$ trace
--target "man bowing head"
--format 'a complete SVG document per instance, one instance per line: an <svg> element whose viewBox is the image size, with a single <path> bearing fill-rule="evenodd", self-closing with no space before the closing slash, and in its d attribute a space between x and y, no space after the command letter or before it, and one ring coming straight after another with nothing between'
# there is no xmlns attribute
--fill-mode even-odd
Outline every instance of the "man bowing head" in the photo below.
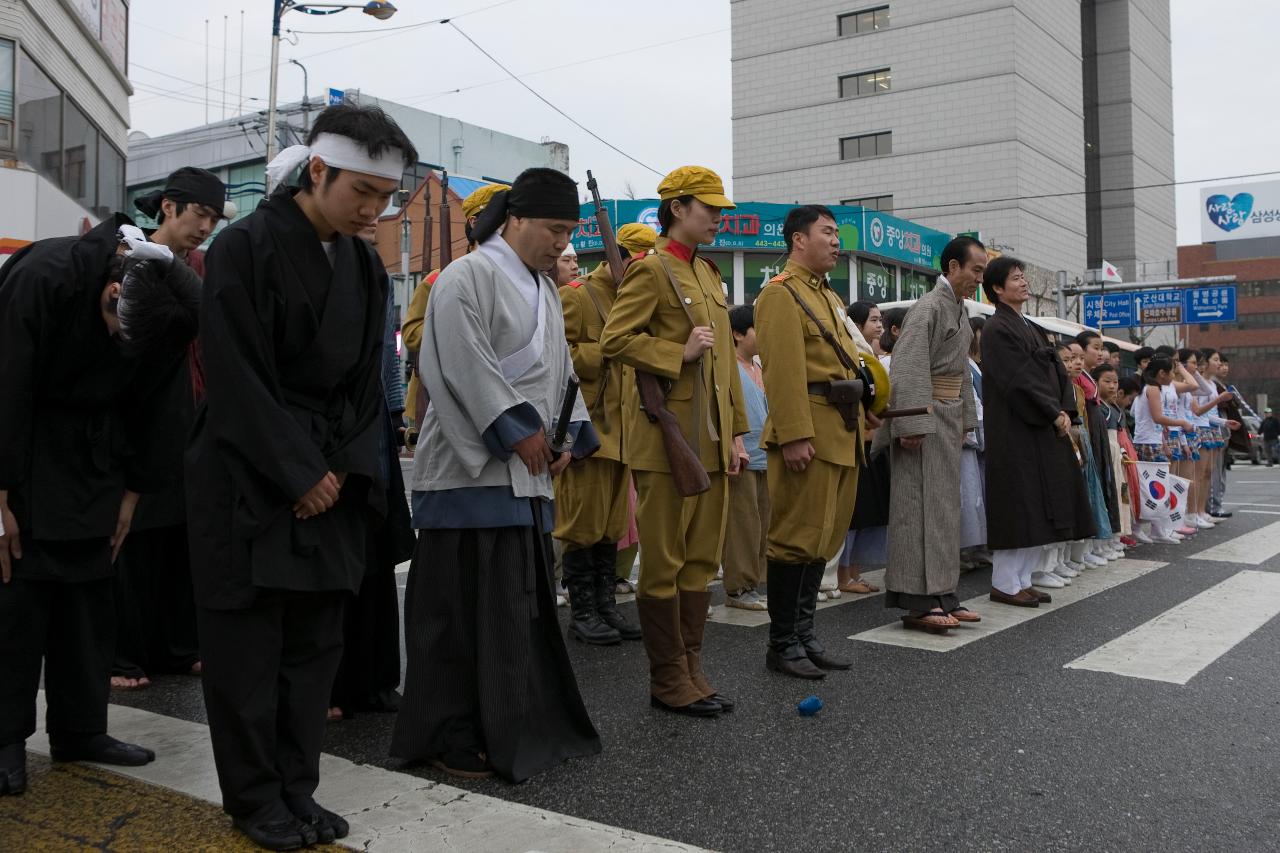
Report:
<svg viewBox="0 0 1280 853"><path fill-rule="evenodd" d="M238 828L261 846L283 850L345 836L347 822L314 802L330 690L341 660L345 599L359 588L364 572L369 516L386 508L374 483L381 475L379 432L385 425L380 375L388 279L375 251L357 235L381 214L417 153L396 123L377 108L339 105L322 112L304 145L288 148L266 168L277 188L252 214L223 230L207 254L202 309L206 402L197 415L187 456L189 533L209 726L224 806ZM286 181L301 166L299 187Z"/></svg>
<svg viewBox="0 0 1280 853"><path fill-rule="evenodd" d="M554 268L579 220L576 185L567 175L545 167L522 172L509 190L496 193L471 230L480 248L445 267L434 286L425 316L419 367L430 401L423 420L412 480L414 525L420 532L406 591L407 675L390 754L411 761L427 761L445 772L466 777L500 776L518 782L567 758L599 752L600 740L584 708L559 629L552 583L553 480L572 460L592 454L600 445L576 385L557 286L543 271Z"/></svg>

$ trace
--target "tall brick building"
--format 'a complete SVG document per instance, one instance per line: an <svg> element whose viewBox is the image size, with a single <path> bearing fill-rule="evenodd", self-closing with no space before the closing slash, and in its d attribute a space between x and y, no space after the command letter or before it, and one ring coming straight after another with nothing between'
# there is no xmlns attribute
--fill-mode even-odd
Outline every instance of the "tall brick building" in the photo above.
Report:
<svg viewBox="0 0 1280 853"><path fill-rule="evenodd" d="M1251 404L1256 405L1257 394L1268 393L1273 405L1280 400L1280 237L1182 246L1178 248L1178 270L1182 277L1236 275L1238 322L1229 324L1208 324L1188 327L1188 345L1195 347L1209 346L1226 352L1231 358L1231 380Z"/></svg>
<svg viewBox="0 0 1280 853"><path fill-rule="evenodd" d="M736 199L789 203L797 199L853 204L884 210L950 233L979 230L987 242L1046 271L1065 270L1074 278L1107 258L1130 280L1138 280L1138 262L1170 261L1175 257L1174 189L1126 189L1174 180L1169 0L878 0L734 0L732 10L734 189Z"/></svg>

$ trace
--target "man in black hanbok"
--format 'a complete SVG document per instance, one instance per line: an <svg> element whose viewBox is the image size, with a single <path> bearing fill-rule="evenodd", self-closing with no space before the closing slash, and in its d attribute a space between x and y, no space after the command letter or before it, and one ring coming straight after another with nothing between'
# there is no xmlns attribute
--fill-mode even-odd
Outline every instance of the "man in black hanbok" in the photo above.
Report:
<svg viewBox="0 0 1280 853"><path fill-rule="evenodd" d="M181 446L183 435L164 406L181 377L187 347L197 332L198 278L166 249L147 242L125 216L116 214L82 236L41 240L18 252L0 271L0 661L0 795L25 791L25 739L35 732L37 695L43 662L50 750L54 761L86 760L119 765L143 765L156 757L152 751L106 735L108 688L115 638L112 586L113 564L128 534L140 493L161 490L172 473L173 445Z"/></svg>
<svg viewBox="0 0 1280 853"><path fill-rule="evenodd" d="M238 829L264 848L286 849L345 836L347 822L314 802L326 713L342 649L344 605L364 576L370 516L386 505L380 495L379 433L387 427L380 377L387 286L385 271L373 249L356 236L382 213L416 152L399 127L378 108L341 105L324 110L313 126L306 145L287 148L267 169L280 186L253 214L224 229L208 251L201 313L206 395L188 447L186 478L190 541L207 712L224 807ZM303 166L299 189L281 182Z"/></svg>

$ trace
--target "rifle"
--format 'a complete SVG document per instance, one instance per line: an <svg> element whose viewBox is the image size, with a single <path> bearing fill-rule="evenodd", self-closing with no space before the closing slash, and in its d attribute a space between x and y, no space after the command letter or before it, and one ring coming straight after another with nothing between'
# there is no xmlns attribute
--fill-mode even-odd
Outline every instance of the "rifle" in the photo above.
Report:
<svg viewBox="0 0 1280 853"><path fill-rule="evenodd" d="M621 283L625 273L625 268L620 249L616 241L615 233L611 223L611 219L599 193L598 185L589 169L587 175L588 179L587 186L592 196L595 213L603 242L606 258L615 286Z"/></svg>
<svg viewBox="0 0 1280 853"><path fill-rule="evenodd" d="M431 210L430 183L428 179L423 186L424 217L422 249L422 273L425 280L432 267L431 261L432 249L432 230L433 226Z"/></svg>
<svg viewBox="0 0 1280 853"><path fill-rule="evenodd" d="M708 491L710 487L709 477L698 455L693 450L680 428L678 419L666 406L667 391L659 377L636 369L635 374L641 406L649 422L657 425L660 430L665 454L676 491L683 497L690 497ZM616 287L621 283L625 270L609 215L600 197L597 182L588 170L588 182L611 276Z"/></svg>
<svg viewBox="0 0 1280 853"><path fill-rule="evenodd" d="M441 184L442 190L442 196L440 206L440 260L439 267L442 271L452 260L451 217L448 196L448 175L447 170L442 170Z"/></svg>
<svg viewBox="0 0 1280 853"><path fill-rule="evenodd" d="M409 353L414 367L409 380L418 383L418 392L415 402L415 410L411 414L414 424L413 428L406 431L404 445L411 451L415 450L427 406L426 389L420 378L418 367L419 353ZM428 277L431 267L433 222L431 213L430 182L428 177L423 186L424 217L421 262L423 282Z"/></svg>

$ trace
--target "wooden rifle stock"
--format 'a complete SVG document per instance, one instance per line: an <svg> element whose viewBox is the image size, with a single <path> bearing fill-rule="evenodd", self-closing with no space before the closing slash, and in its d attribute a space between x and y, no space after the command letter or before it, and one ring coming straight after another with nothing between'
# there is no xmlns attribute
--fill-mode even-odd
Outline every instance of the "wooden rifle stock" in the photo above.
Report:
<svg viewBox="0 0 1280 853"><path fill-rule="evenodd" d="M636 381L642 407L648 419L660 429L664 450L675 489L681 497L690 497L708 491L710 487L709 477L701 461L693 451L681 430L678 419L666 406L666 395L658 378L652 374L636 370Z"/></svg>
<svg viewBox="0 0 1280 853"><path fill-rule="evenodd" d="M620 285L625 273L625 266L608 211L603 203L598 190L598 185L589 169L587 173L588 180L587 185L592 196L597 222L601 235L607 261L615 286Z"/></svg>
<svg viewBox="0 0 1280 853"><path fill-rule="evenodd" d="M690 497L708 491L710 487L709 476L681 430L678 419L666 406L666 394L658 377L636 369L635 374L641 405L649 421L660 429L665 454L676 491L683 497ZM611 275L616 286L620 284L625 273L625 267L608 212L600 196L597 183L589 169L587 187L591 192L595 213Z"/></svg>

